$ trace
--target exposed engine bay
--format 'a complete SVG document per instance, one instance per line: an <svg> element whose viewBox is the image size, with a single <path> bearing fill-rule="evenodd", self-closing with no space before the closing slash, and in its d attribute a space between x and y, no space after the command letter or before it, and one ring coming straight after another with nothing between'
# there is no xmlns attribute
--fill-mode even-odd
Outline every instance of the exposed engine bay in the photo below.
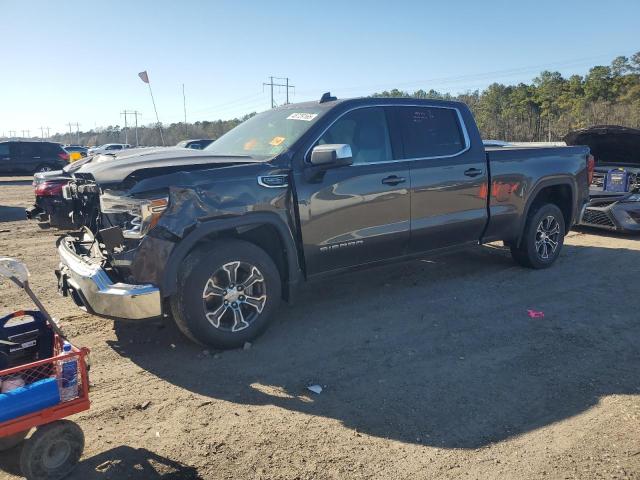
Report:
<svg viewBox="0 0 640 480"><path fill-rule="evenodd" d="M624 231L640 231L640 130L618 126L597 126L569 133L565 138L566 145L588 145L595 158L595 169L590 189L590 201L584 212L580 223L584 225L611 230Z"/></svg>

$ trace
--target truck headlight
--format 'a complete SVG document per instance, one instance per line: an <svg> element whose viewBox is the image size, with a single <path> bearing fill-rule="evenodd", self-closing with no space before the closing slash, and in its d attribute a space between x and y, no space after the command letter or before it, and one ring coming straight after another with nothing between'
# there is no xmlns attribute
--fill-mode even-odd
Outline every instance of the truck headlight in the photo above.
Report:
<svg viewBox="0 0 640 480"><path fill-rule="evenodd" d="M123 229L122 233L125 238L135 239L139 239L143 237L155 226L166 209L168 205L168 197L162 197L138 198L120 195L115 192L104 191L100 198L100 208L102 213L109 214L127 214L129 219Z"/></svg>

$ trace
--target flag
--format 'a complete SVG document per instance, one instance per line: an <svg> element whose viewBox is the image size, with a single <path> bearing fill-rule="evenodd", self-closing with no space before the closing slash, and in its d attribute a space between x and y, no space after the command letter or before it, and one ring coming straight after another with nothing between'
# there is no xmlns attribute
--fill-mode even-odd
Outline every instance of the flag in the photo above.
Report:
<svg viewBox="0 0 640 480"><path fill-rule="evenodd" d="M138 75L141 79L144 82L148 84L149 83L149 79L148 76L147 71L143 71L143 72L138 73Z"/></svg>

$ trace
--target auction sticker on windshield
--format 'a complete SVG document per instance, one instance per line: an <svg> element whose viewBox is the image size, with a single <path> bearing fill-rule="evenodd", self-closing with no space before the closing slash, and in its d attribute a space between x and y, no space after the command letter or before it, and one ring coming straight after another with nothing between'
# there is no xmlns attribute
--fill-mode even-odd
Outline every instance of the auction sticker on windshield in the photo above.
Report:
<svg viewBox="0 0 640 480"><path fill-rule="evenodd" d="M277 146L281 144L285 141L285 137L277 136L276 136L268 143L273 146Z"/></svg>
<svg viewBox="0 0 640 480"><path fill-rule="evenodd" d="M288 119L294 120L311 121L319 115L315 113L314 113L293 113L286 118Z"/></svg>

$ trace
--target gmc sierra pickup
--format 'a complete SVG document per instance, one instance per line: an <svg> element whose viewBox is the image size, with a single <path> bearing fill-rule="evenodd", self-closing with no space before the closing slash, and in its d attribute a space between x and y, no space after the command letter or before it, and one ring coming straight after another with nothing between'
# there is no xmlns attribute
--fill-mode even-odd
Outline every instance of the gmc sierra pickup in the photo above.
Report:
<svg viewBox="0 0 640 480"><path fill-rule="evenodd" d="M222 348L239 347L263 332L281 299L290 300L296 286L303 281L353 269L487 242L504 241L519 264L532 268L547 268L558 258L565 234L586 205L593 162L587 147L524 148L485 149L471 113L463 103L444 101L370 98L338 100L326 93L319 102L292 104L258 114L227 133L204 150L161 149L132 154L124 152L109 162L92 162L75 171L63 194L74 203L74 220L85 225L81 232L59 239L60 268L57 272L61 291L90 312L111 318L140 319L169 314L188 337L197 342Z"/></svg>

